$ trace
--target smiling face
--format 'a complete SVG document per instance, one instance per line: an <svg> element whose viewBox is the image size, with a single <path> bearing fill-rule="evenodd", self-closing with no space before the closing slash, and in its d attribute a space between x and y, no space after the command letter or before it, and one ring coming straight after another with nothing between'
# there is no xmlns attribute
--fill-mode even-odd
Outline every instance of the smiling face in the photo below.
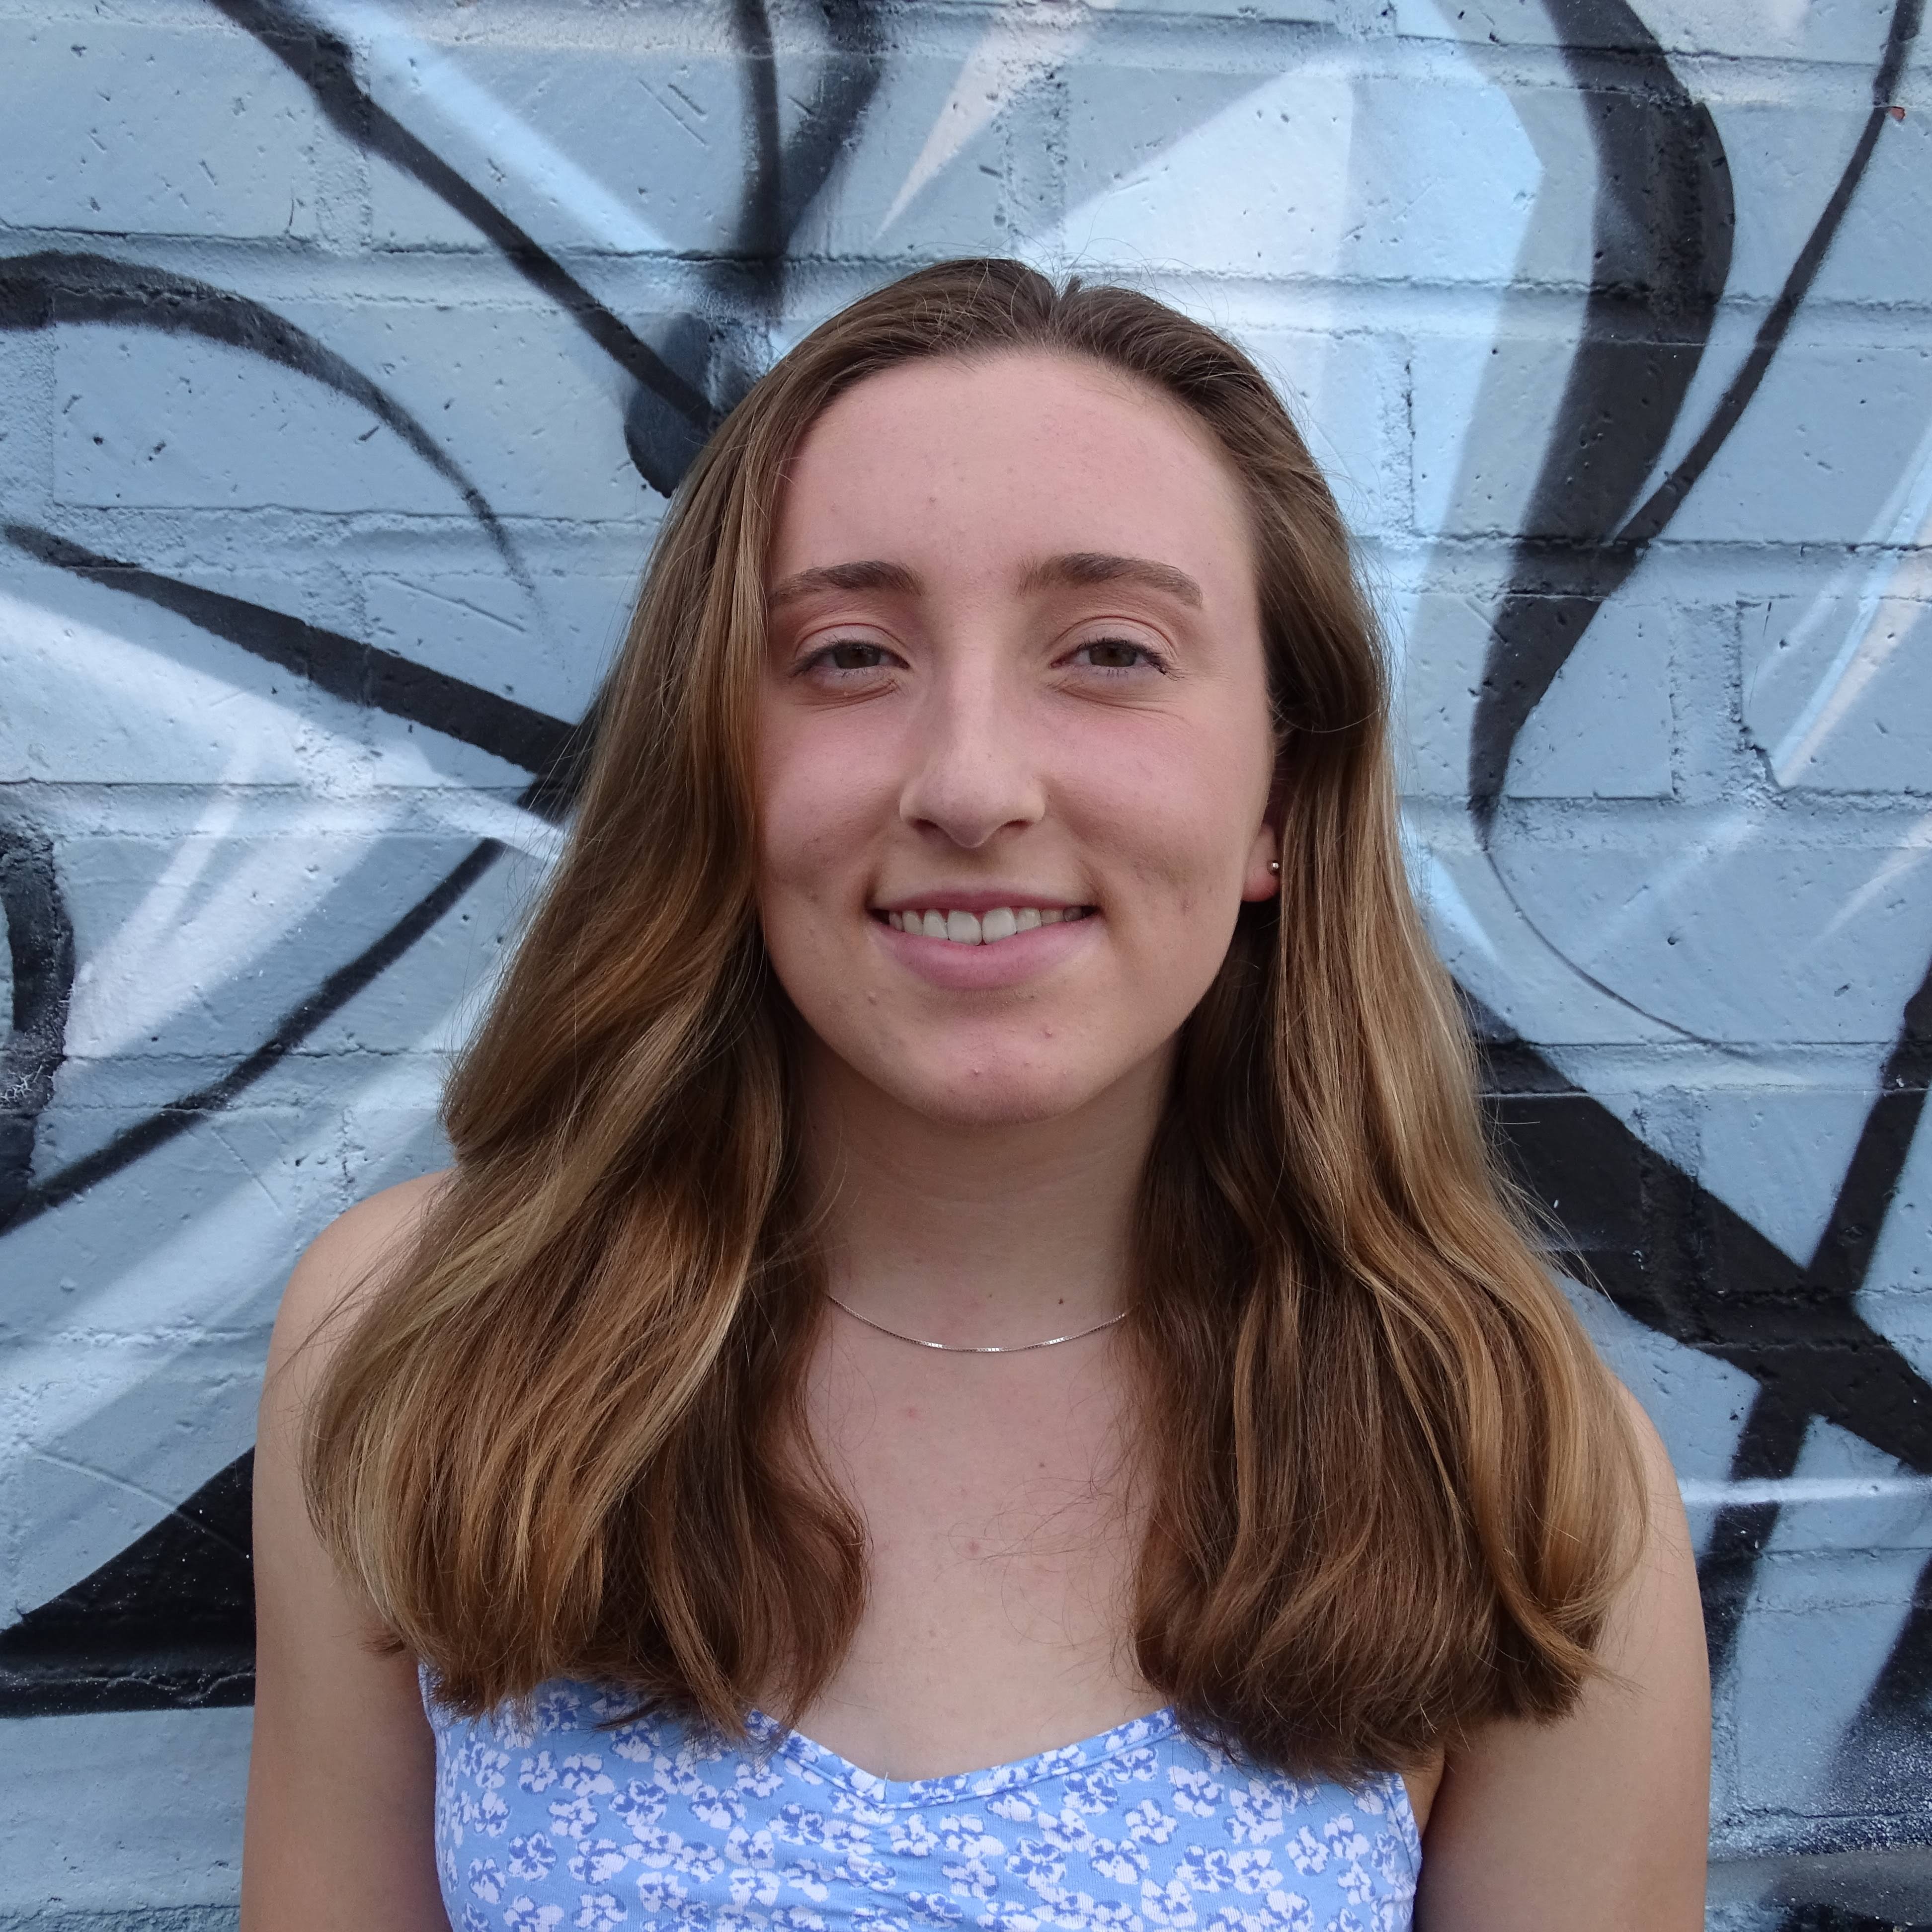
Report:
<svg viewBox="0 0 1932 1932"><path fill-rule="evenodd" d="M1274 754L1251 538L1238 480L1204 430L1180 405L1094 364L1046 354L1010 353L975 362L920 360L868 379L842 395L809 429L789 470L769 565L770 637L758 704L759 914L773 968L818 1043L872 1088L932 1120L981 1125L1049 1119L1082 1107L1132 1077L1161 1078L1174 1037L1226 956L1240 901L1270 896L1275 837L1266 820Z"/></svg>

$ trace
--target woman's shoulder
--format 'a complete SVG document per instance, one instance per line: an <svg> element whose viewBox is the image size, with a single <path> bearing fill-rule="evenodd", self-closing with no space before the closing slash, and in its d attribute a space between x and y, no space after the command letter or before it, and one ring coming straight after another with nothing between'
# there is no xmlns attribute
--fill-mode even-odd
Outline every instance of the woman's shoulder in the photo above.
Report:
<svg viewBox="0 0 1932 1932"><path fill-rule="evenodd" d="M284 1291L271 1344L271 1370L326 1338L335 1342L388 1277L391 1269L406 1252L424 1219L448 1184L451 1174L446 1169L386 1188L345 1210L321 1229L298 1259Z"/></svg>
<svg viewBox="0 0 1932 1932"><path fill-rule="evenodd" d="M1618 1598L1620 1602L1641 1587L1642 1574L1659 1561L1668 1563L1688 1546L1689 1534L1677 1478L1670 1451L1643 1402L1619 1377L1605 1369L1630 1455L1631 1472L1636 1480L1633 1501L1637 1512L1628 1547L1630 1560Z"/></svg>

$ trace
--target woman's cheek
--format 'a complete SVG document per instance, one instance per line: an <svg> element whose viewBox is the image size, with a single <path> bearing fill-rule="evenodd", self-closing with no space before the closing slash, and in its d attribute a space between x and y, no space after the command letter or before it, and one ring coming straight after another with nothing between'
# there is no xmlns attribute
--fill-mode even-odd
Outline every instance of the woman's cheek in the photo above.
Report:
<svg viewBox="0 0 1932 1932"><path fill-rule="evenodd" d="M880 786L861 766L826 758L800 756L773 760L761 773L762 830L760 860L769 878L819 896L872 844L882 808Z"/></svg>

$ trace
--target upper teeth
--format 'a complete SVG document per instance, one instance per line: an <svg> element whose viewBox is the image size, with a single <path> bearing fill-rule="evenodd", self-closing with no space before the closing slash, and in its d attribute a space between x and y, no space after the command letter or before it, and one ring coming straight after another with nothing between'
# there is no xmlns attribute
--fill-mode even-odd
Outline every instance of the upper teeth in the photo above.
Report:
<svg viewBox="0 0 1932 1932"><path fill-rule="evenodd" d="M1083 916L1088 908L1077 906L1056 908L998 907L979 915L958 910L888 911L886 920L894 928L964 944L993 943L1011 938L1017 933Z"/></svg>

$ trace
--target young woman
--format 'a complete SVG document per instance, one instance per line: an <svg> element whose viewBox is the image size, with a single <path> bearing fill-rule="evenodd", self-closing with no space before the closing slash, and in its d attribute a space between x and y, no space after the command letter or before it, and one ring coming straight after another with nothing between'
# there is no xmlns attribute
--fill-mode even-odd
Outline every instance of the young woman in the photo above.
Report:
<svg viewBox="0 0 1932 1932"><path fill-rule="evenodd" d="M1695 1580L1668 1464L1648 1424L1597 1361L1487 1161L1464 1030L1404 884L1376 643L1331 496L1266 381L1219 337L1148 298L986 260L924 270L835 316L763 379L702 454L668 518L607 700L572 838L447 1102L453 1168L375 1198L328 1229L296 1270L273 1348L256 1472L261 1648L243 1913L250 1931L628 1926L1138 1928L1685 1932L1701 1923L1708 1708Z"/></svg>

